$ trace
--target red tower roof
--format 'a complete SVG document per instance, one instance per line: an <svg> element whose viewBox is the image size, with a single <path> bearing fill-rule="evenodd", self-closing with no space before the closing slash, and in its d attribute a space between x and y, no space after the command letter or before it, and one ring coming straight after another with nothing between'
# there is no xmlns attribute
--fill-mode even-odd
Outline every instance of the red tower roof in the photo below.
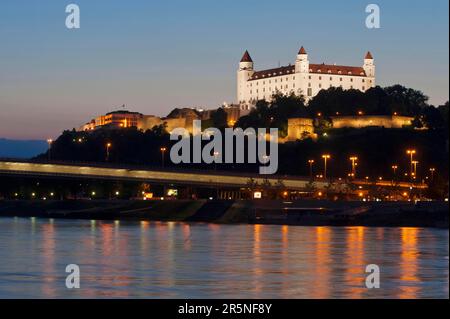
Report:
<svg viewBox="0 0 450 319"><path fill-rule="evenodd" d="M372 55L370 51L368 51L365 57L365 59L373 59Z"/></svg>
<svg viewBox="0 0 450 319"><path fill-rule="evenodd" d="M299 51L298 54L307 54L307 53L303 46L302 46Z"/></svg>
<svg viewBox="0 0 450 319"><path fill-rule="evenodd" d="M249 51L245 51L245 52L240 62L253 62L253 61L249 53L247 52Z"/></svg>

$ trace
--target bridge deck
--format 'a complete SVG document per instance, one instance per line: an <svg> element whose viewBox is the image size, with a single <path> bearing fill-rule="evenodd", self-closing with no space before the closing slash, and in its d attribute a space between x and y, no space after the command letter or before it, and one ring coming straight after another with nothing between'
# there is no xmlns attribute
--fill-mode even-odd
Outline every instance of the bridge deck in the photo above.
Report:
<svg viewBox="0 0 450 319"><path fill-rule="evenodd" d="M185 185L214 186L246 187L251 178L260 185L263 183L266 176L262 175L242 174L234 174L226 172L212 172L212 173L197 171L179 171L133 168L117 168L92 164L73 164L51 163L41 163L22 161L8 161L0 160L0 174L38 176L70 177L98 179L108 179L130 181L141 181L182 184ZM286 188L293 190L304 190L309 182L309 178L302 178L290 176L269 176L268 174L267 178L270 183L274 185L281 180ZM320 189L324 188L328 183L324 181L316 181L315 186ZM391 182L381 181L376 184L382 186L392 186ZM398 186L402 188L409 188L411 183L400 183ZM367 181L353 181L358 185L366 185ZM415 187L425 188L425 185L416 185ZM341 186L345 186L345 182L340 182Z"/></svg>

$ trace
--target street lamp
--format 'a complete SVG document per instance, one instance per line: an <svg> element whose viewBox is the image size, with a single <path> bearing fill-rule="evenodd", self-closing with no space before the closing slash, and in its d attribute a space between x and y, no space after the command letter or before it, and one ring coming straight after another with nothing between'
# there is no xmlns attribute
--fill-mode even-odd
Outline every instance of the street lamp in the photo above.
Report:
<svg viewBox="0 0 450 319"><path fill-rule="evenodd" d="M165 166L165 153L167 150L167 148L165 147L161 147L160 150L161 151L162 165L163 169Z"/></svg>
<svg viewBox="0 0 450 319"><path fill-rule="evenodd" d="M110 149L112 145L111 143L107 143L106 146L106 161L109 162L110 153Z"/></svg>
<svg viewBox="0 0 450 319"><path fill-rule="evenodd" d="M216 151L213 153L214 157L214 167L216 171L217 169L217 161L220 154L218 151Z"/></svg>
<svg viewBox="0 0 450 319"><path fill-rule="evenodd" d="M392 168L394 175L395 176L398 169L398 166L397 165L393 165Z"/></svg>
<svg viewBox="0 0 450 319"><path fill-rule="evenodd" d="M315 162L315 160L311 160L313 159L309 160L308 159L310 174L310 179L312 182L313 178L313 166Z"/></svg>
<svg viewBox="0 0 450 319"><path fill-rule="evenodd" d="M414 155L417 153L416 150L412 149L408 149L406 153L410 156L410 172L412 176L413 174L413 167Z"/></svg>
<svg viewBox="0 0 450 319"><path fill-rule="evenodd" d="M419 163L418 161L414 161L412 162L413 166L413 170L414 178L415 180L417 176L417 167Z"/></svg>
<svg viewBox="0 0 450 319"><path fill-rule="evenodd" d="M349 158L352 163L352 169L351 173L352 177L355 177L356 175L356 169L358 158L359 157L353 156Z"/></svg>
<svg viewBox="0 0 450 319"><path fill-rule="evenodd" d="M330 158L331 160L331 156L327 154L323 154L325 155L322 155L322 157L324 160L324 178L326 181L327 177L327 162Z"/></svg>
<svg viewBox="0 0 450 319"><path fill-rule="evenodd" d="M436 171L436 169L434 168L430 168L431 175L431 179L433 182L434 178L434 175Z"/></svg>
<svg viewBox="0 0 450 319"><path fill-rule="evenodd" d="M391 167L393 171L393 175L392 184L394 184L394 179L395 181L397 171L398 169L398 165L394 165Z"/></svg>
<svg viewBox="0 0 450 319"><path fill-rule="evenodd" d="M48 147L48 159L50 162L51 158L51 148L53 141L52 139L47 139Z"/></svg>

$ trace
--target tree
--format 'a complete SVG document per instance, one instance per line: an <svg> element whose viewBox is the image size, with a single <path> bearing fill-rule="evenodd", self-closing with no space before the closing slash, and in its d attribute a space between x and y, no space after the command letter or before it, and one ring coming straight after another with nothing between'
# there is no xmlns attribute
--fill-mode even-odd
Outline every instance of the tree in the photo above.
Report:
<svg viewBox="0 0 450 319"><path fill-rule="evenodd" d="M212 111L211 117L212 123L215 128L222 129L228 127L227 118L227 114L223 108L220 108L213 112Z"/></svg>

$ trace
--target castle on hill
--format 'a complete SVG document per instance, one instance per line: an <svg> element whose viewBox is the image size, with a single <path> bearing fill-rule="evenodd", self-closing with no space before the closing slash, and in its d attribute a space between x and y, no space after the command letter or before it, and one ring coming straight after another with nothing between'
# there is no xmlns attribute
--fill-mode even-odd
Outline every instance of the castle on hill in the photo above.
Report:
<svg viewBox="0 0 450 319"><path fill-rule="evenodd" d="M306 50L302 46L299 51L294 65L259 71L255 70L253 61L248 51L245 52L239 64L239 68L237 74L237 100L240 105L250 107L258 101L263 99L270 100L273 94L278 92L284 94L294 93L298 95L302 94L307 101L316 95L323 89L327 89L331 87L340 87L345 90L356 89L364 92L369 89L375 86L375 67L374 60L371 53L367 52L362 66L347 66L324 64L314 64L310 63Z"/></svg>

